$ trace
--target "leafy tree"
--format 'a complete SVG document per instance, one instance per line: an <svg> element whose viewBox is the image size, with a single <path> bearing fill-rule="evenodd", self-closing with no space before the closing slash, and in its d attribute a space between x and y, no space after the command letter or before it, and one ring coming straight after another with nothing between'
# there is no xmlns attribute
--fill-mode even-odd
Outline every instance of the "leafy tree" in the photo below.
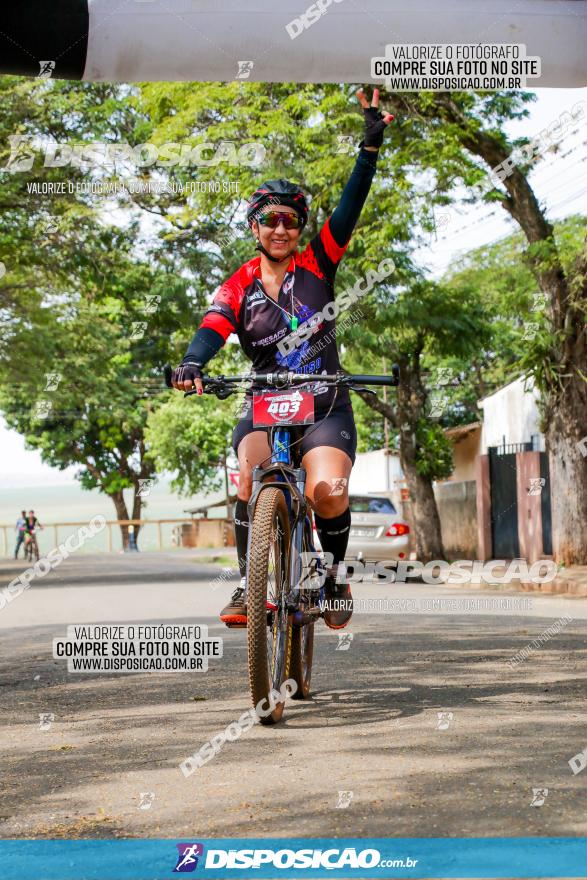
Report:
<svg viewBox="0 0 587 880"><path fill-rule="evenodd" d="M8 425L23 434L29 447L40 449L44 462L61 469L78 464L78 478L85 489L98 488L112 499L118 519L140 518L143 501L140 482L154 477L154 463L146 447L144 433L148 416L168 397L162 386L161 364L178 356L174 333L179 324L188 322L191 310L186 281L162 264L155 269L131 256L132 241L123 232L97 227L83 249L86 257L95 267L95 277L86 276L86 289L80 294L62 288L52 291L37 320L17 325L2 361L3 382L0 391L0 402ZM129 513L123 494L124 488L133 488L132 508ZM67 266L74 282L77 275L77 264ZM121 526L124 547L128 541L128 527Z"/></svg>
<svg viewBox="0 0 587 880"><path fill-rule="evenodd" d="M237 413L242 403L242 394L236 394L223 401L211 396L190 395L186 398L174 390L166 402L151 413L149 417L146 438L150 456L154 461L158 471L167 471L173 474L172 486L178 493L188 495L218 490L221 486L223 477L222 470L226 463L226 458ZM246 372L245 360L238 346L229 344L219 352L207 371L209 375L233 375Z"/></svg>
<svg viewBox="0 0 587 880"><path fill-rule="evenodd" d="M414 168L430 172L429 188L436 200L461 198L464 191L469 193L469 199L499 204L521 229L525 240L524 257L538 287L545 297L544 328L529 345L523 366L531 371L540 392L553 491L552 502L553 549L556 560L568 565L587 562L587 458L582 453L581 441L585 435L585 414L587 410L586 343L585 321L587 310L587 250L584 243L573 263L565 264L553 225L548 219L533 190L529 178L533 165L538 159L527 138L509 139L504 130L506 122L528 117L527 103L535 96L521 92L493 93L440 93L388 94L384 104L406 121L399 132L404 141L398 150ZM498 168L500 180L479 192L477 186L485 180L489 170Z"/></svg>
<svg viewBox="0 0 587 880"><path fill-rule="evenodd" d="M487 317L474 291L455 288L415 278L412 284L399 292L394 292L384 285L371 298L361 301L361 308L366 314L360 325L351 326L346 335L354 359L359 358L362 371L380 364L382 356L400 366L400 379L395 402L391 399L386 403L377 396L361 393L362 399L374 410L384 416L398 433L400 460L410 494L417 555L420 560L444 558L439 516L432 484L434 480L445 478L452 472L452 448L440 425L431 422L431 399L436 387L429 380L431 372L427 367L436 359L465 358L491 333Z"/></svg>

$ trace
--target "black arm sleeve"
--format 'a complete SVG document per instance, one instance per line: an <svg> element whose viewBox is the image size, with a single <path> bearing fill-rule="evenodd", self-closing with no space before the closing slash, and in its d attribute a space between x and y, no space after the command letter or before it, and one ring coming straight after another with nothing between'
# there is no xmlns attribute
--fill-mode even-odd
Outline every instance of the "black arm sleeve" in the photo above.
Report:
<svg viewBox="0 0 587 880"><path fill-rule="evenodd" d="M378 153L361 149L358 156L353 170L343 192L339 203L330 218L329 224L332 235L338 245L342 247L349 241L370 189L375 172Z"/></svg>
<svg viewBox="0 0 587 880"><path fill-rule="evenodd" d="M197 330L186 352L184 361L189 358L203 366L219 352L225 341L221 334L210 328L205 327Z"/></svg>

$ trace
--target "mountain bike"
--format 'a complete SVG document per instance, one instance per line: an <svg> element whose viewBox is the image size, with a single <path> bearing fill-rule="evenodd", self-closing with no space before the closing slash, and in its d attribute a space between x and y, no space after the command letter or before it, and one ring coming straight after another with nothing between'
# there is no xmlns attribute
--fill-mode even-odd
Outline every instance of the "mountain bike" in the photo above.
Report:
<svg viewBox="0 0 587 880"><path fill-rule="evenodd" d="M324 560L314 547L311 514L305 495L306 471L301 466L300 427L314 424L314 393L317 385L375 393L363 386L398 386L400 370L395 364L390 375L350 375L344 373L313 375L284 371L201 378L204 391L224 400L237 391L238 386L248 385L253 395L253 425L267 429L271 451L270 464L253 468L252 494L248 504L249 524L246 589L249 686L254 708L269 700L269 710L259 714L261 724L274 724L282 718L285 700L281 686L289 679L296 683L291 687L293 699L306 700L310 694L315 624L323 614L325 570ZM171 388L171 368L165 367L166 384ZM194 391L185 392L184 396L194 395Z"/></svg>
<svg viewBox="0 0 587 880"><path fill-rule="evenodd" d="M25 537L24 556L26 561L32 562L34 553L35 560L39 561L39 549L35 532L26 532Z"/></svg>

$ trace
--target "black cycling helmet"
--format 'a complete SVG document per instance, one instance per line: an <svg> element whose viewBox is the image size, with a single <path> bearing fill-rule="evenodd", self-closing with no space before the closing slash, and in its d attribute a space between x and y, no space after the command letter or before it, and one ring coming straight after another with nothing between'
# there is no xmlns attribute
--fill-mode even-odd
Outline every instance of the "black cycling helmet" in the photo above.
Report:
<svg viewBox="0 0 587 880"><path fill-rule="evenodd" d="M283 179L265 181L253 194L249 199L247 205L247 221L250 226L264 206L272 202L294 208L301 217L304 226L307 222L309 210L305 195L299 186Z"/></svg>

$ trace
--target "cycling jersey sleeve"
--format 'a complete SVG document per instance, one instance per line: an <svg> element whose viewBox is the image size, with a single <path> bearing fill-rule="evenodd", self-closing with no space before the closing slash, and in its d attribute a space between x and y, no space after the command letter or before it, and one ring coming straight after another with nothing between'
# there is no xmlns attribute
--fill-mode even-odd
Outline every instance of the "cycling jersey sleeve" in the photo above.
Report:
<svg viewBox="0 0 587 880"><path fill-rule="evenodd" d="M203 366L219 351L230 334L238 331L238 323L244 288L249 279L250 269L242 266L236 273L223 283L216 294L187 350L186 355L191 357Z"/></svg>
<svg viewBox="0 0 587 880"><path fill-rule="evenodd" d="M312 249L320 268L329 281L333 281L340 261L347 247L369 192L376 168L377 152L361 149L350 177L344 189L339 203L318 234L310 243L308 247Z"/></svg>

